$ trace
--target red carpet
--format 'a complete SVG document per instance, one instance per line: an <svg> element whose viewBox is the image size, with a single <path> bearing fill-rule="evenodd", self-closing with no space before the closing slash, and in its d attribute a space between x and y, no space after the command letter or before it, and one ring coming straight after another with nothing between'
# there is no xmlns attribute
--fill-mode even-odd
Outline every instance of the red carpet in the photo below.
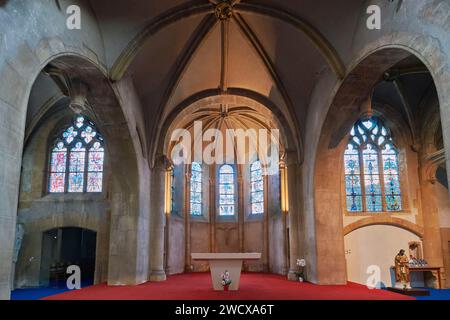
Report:
<svg viewBox="0 0 450 320"><path fill-rule="evenodd" d="M332 286L321 286L308 283L302 283L289 281L283 276L271 274L253 273L242 274L239 291L214 291L211 286L210 273L190 273L170 276L166 282L150 282L135 286L109 286L102 284L46 297L45 300L405 300L414 298L382 290L371 290L364 286L350 282L346 285Z"/></svg>

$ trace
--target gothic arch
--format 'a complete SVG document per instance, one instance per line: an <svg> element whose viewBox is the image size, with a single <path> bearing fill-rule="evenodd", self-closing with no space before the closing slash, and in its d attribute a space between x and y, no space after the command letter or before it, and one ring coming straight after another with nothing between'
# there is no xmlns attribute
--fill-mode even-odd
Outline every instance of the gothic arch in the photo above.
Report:
<svg viewBox="0 0 450 320"><path fill-rule="evenodd" d="M283 139L283 145L288 149L296 153L300 160L302 156L301 142L297 140L295 134L289 125L287 126L281 124L289 124L287 119L279 108L268 99L261 95L250 90L235 88L230 88L227 95L221 96L219 89L213 89L207 90L194 94L183 101L169 114L161 125L158 131L158 139L154 146L154 150L150 157L153 163L158 154L166 154L167 150L169 136L167 136L173 123L180 114L188 108L195 106L205 106L213 101L216 102L222 99L226 101L233 101L238 104L243 105L247 104L268 110L274 114L274 120L280 130L281 134L280 138Z"/></svg>
<svg viewBox="0 0 450 320"><path fill-rule="evenodd" d="M341 200L335 191L340 189L340 168L336 168L332 159L340 159L341 155L338 147L351 126L357 119L361 113L360 108L371 95L373 88L378 81L382 79L383 72L413 53L427 66L431 73L438 89L440 101L445 101L441 106L443 120L446 112L450 112L450 103L442 98L448 94L448 90L442 90L449 84L448 71L445 65L445 59L440 49L430 38L396 34L390 37L386 36L366 46L351 63L346 77L337 87L335 95L330 106L326 112L315 154L315 160L313 174L314 213L316 250L312 257L317 259L316 275L318 283L344 283L346 279L346 269L343 240L343 221L340 204ZM406 45L394 44L398 43L412 43L413 40L418 44L415 50ZM331 277L326 271L331 266L336 272ZM329 255L331 243L334 247L333 254ZM436 59L428 59L432 52Z"/></svg>
<svg viewBox="0 0 450 320"><path fill-rule="evenodd" d="M138 161L139 150L135 135L131 135L128 127L126 110L124 110L112 85L108 79L105 67L95 59L91 59L92 53L85 54L82 50L75 49L71 52L64 51L56 52L50 52L39 64L31 65L30 62L37 62L37 60L29 60L27 67L32 76L27 78L24 99L16 102L24 106L20 109L24 116L19 118L24 121L32 85L43 68L49 65L73 79L79 79L89 87L87 98L89 102L88 106L90 117L94 120L108 142L106 150L110 154L110 170L114 172L107 192L111 199L110 208L111 217L110 236L105 238L109 243L108 274L107 278L109 284L120 284L124 283L133 284L140 283L147 280L148 254L146 247L148 243L148 227L138 227L139 219L145 219L148 214L144 195L140 193L140 187L146 175L145 163ZM134 228L135 232L124 231ZM123 216L127 216L128 221L123 220ZM45 42L41 42L40 46L45 46ZM130 246L136 250L129 250ZM122 170L125 165L127 170Z"/></svg>

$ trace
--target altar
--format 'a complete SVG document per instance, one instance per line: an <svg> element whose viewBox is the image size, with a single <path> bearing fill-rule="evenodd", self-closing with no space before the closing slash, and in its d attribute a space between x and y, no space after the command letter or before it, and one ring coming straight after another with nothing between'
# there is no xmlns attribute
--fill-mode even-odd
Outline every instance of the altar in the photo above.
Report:
<svg viewBox="0 0 450 320"><path fill-rule="evenodd" d="M193 260L207 260L209 263L212 283L214 290L220 291L224 290L221 276L227 270L228 272L232 283L229 286L229 290L238 290L243 260L259 260L261 257L261 253L192 253L191 256Z"/></svg>

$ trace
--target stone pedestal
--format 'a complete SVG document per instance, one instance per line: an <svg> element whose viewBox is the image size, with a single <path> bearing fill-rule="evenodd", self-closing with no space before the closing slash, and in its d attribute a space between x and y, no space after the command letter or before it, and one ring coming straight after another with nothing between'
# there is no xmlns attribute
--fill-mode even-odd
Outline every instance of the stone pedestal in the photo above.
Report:
<svg viewBox="0 0 450 320"><path fill-rule="evenodd" d="M226 271L228 271L230 276L231 282L229 286L229 290L234 291L239 289L240 276L242 267L243 260L259 260L261 257L261 253L192 253L192 260L207 260L210 266L211 278L214 290L219 291L223 291L222 279L221 275Z"/></svg>

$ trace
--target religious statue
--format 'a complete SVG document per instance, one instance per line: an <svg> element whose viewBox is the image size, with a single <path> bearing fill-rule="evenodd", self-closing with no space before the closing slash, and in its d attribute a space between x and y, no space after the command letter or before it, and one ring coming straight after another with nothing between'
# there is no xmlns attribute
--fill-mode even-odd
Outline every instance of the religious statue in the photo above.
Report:
<svg viewBox="0 0 450 320"><path fill-rule="evenodd" d="M405 250L401 249L395 258L395 273L396 283L400 282L402 286L403 289L411 288L409 283L410 281L409 260L405 253Z"/></svg>

